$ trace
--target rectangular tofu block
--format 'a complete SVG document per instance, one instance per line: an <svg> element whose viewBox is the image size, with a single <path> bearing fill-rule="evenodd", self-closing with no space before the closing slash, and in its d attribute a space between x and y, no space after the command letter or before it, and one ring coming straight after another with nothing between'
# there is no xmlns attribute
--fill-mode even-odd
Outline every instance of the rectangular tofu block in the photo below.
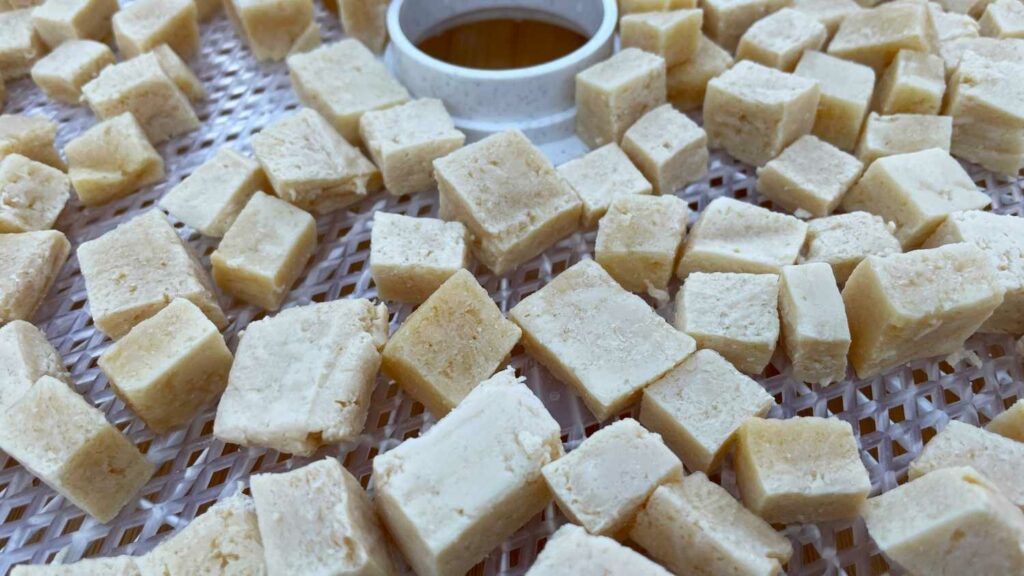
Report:
<svg viewBox="0 0 1024 576"><path fill-rule="evenodd" d="M628 129L623 136L621 145L623 150L652 184L655 194L673 194L687 185L703 178L708 172L708 158L707 135L703 129L669 104L663 104L645 114Z"/></svg>
<svg viewBox="0 0 1024 576"><path fill-rule="evenodd" d="M84 559L68 564L60 564L52 563L48 565L19 565L14 567L11 572L11 576L141 576L134 558L129 556L115 556L115 557Z"/></svg>
<svg viewBox="0 0 1024 576"><path fill-rule="evenodd" d="M872 67L879 75L889 66L899 51L904 49L930 53L937 42L935 28L925 2L893 2L851 14L844 19L828 47L828 54Z"/></svg>
<svg viewBox="0 0 1024 576"><path fill-rule="evenodd" d="M857 155L866 167L881 157L921 151L936 148L950 152L953 127L953 119L948 116L937 116L913 114L899 114L887 116L881 116L872 112L868 117L856 151Z"/></svg>
<svg viewBox="0 0 1024 576"><path fill-rule="evenodd" d="M784 8L755 22L741 37L736 52L737 59L754 61L764 65L787 72L793 71L802 54L808 50L821 50L825 45L828 35L827 27L815 18L803 12L790 8Z"/></svg>
<svg viewBox="0 0 1024 576"><path fill-rule="evenodd" d="M32 80L50 99L72 105L79 105L82 98L82 87L93 79L105 68L115 62L114 54L107 45L91 40L69 40L59 45L54 51L37 61L31 69Z"/></svg>
<svg viewBox="0 0 1024 576"><path fill-rule="evenodd" d="M149 51L162 44L167 44L184 59L189 59L200 50L200 35L198 25L198 9L192 0L139 0L126 6L113 15L113 31L117 46L123 58L130 59Z"/></svg>
<svg viewBox="0 0 1024 576"><path fill-rule="evenodd" d="M557 167L558 175L565 180L582 201L582 211L581 224L584 229L591 229L596 227L615 199L624 196L653 194L653 188L651 184L617 144L609 143Z"/></svg>
<svg viewBox="0 0 1024 576"><path fill-rule="evenodd" d="M0 372L0 410L6 411L43 376L49 376L71 385L71 378L62 358L43 332L30 323L19 320L14 320L0 327L0 366L4 367Z"/></svg>
<svg viewBox="0 0 1024 576"><path fill-rule="evenodd" d="M901 49L881 78L877 88L875 109L884 114L908 113L934 115L939 113L946 87L944 61L934 54L905 49Z"/></svg>
<svg viewBox="0 0 1024 576"><path fill-rule="evenodd" d="M0 114L0 159L11 154L20 154L34 160L62 170L67 168L55 148L55 140L58 127L58 123L44 116L33 116Z"/></svg>
<svg viewBox="0 0 1024 576"><path fill-rule="evenodd" d="M633 576L670 576L666 570L641 554L607 537L590 535L584 529L572 524L565 524L556 531L546 543L543 550L527 572L527 576L589 576L595 574L629 574Z"/></svg>
<svg viewBox="0 0 1024 576"><path fill-rule="evenodd" d="M759 194L771 200L775 205L794 212L801 210L817 217L828 216L838 206L843 197L861 175L864 166L857 158L812 135L805 135L786 148L780 155L757 170L757 189Z"/></svg>
<svg viewBox="0 0 1024 576"><path fill-rule="evenodd" d="M380 298L384 300L413 303L421 303L437 290L448 278L469 265L468 232L460 222L447 222L432 218L417 218L379 211L375 213L371 235L370 260L371 273Z"/></svg>
<svg viewBox="0 0 1024 576"><path fill-rule="evenodd" d="M0 79L11 81L27 75L35 62L46 53L46 47L33 25L32 20L33 8L24 8L4 12L0 11Z"/></svg>
<svg viewBox="0 0 1024 576"><path fill-rule="evenodd" d="M734 57L701 33L695 52L688 61L673 66L667 69L666 84L667 100L678 109L685 112L702 107L708 82L732 66Z"/></svg>
<svg viewBox="0 0 1024 576"><path fill-rule="evenodd" d="M0 234L0 324L17 320L30 321L50 290L69 254L71 246L64 234L55 230Z"/></svg>
<svg viewBox="0 0 1024 576"><path fill-rule="evenodd" d="M160 182L165 176L163 159L148 140L142 127L131 113L126 112L118 116L99 122L68 143L65 150L68 160L68 175L79 199L84 206L98 206L127 196L146 186Z"/></svg>
<svg viewBox="0 0 1024 576"><path fill-rule="evenodd" d="M389 0L338 0L338 10L343 29L348 36L355 38L375 53L380 54L384 52L388 39L386 19Z"/></svg>
<svg viewBox="0 0 1024 576"><path fill-rule="evenodd" d="M11 154L0 160L0 233L12 233L44 230L53 228L70 195L70 182L67 176L59 170L17 154Z"/></svg>
<svg viewBox="0 0 1024 576"><path fill-rule="evenodd" d="M665 61L666 66L670 66L688 61L696 51L703 21L703 12L698 9L682 9L667 11L655 11L623 15L620 21L620 39L622 48L634 47L650 53L660 55Z"/></svg>
<svg viewBox="0 0 1024 576"><path fill-rule="evenodd" d="M856 145L873 97L876 73L870 67L838 58L818 51L805 51L794 71L794 75L818 81L821 92L812 133L822 139L843 150L852 151Z"/></svg>
<svg viewBox="0 0 1024 576"><path fill-rule="evenodd" d="M820 262L784 267L780 276L779 311L782 322L782 341L793 368L793 378L809 383L826 384L841 380L846 376L847 355L851 342L851 338L844 304L831 268L828 264Z"/></svg>
<svg viewBox="0 0 1024 576"><path fill-rule="evenodd" d="M705 14L704 30L707 35L719 45L727 50L734 51L737 47L741 37L754 23L771 14L789 5L792 0L705 0L703 7Z"/></svg>
<svg viewBox="0 0 1024 576"><path fill-rule="evenodd" d="M992 432L1019 442L1024 442L1024 400L1019 400L1011 406L991 420L986 427L986 430Z"/></svg>
<svg viewBox="0 0 1024 576"><path fill-rule="evenodd" d="M638 399L643 389L680 363L696 349L693 339L672 327L639 297L626 291L595 261L585 260L564 271L540 290L524 299L509 312L509 317L523 329L526 350L560 380L570 385L599 420L604 421Z"/></svg>
<svg viewBox="0 0 1024 576"><path fill-rule="evenodd" d="M666 290L674 272L685 238L690 209L683 200L675 196L643 196L623 196L613 201L606 215L601 219L595 245L595 259L621 286L633 292L646 293L658 290Z"/></svg>
<svg viewBox="0 0 1024 576"><path fill-rule="evenodd" d="M618 143L627 129L643 115L666 101L666 64L662 57L645 52L637 48L625 48L606 60L592 66L576 75L575 98L577 107L576 132L580 139L592 149L611 143Z"/></svg>
<svg viewBox="0 0 1024 576"><path fill-rule="evenodd" d="M314 4L312 0L224 0L224 5L228 15L238 33L258 60L265 61L282 61L290 54L304 52L319 46L321 41L319 28L314 18Z"/></svg>
<svg viewBox="0 0 1024 576"><path fill-rule="evenodd" d="M464 573L551 502L551 495L543 479L540 469L565 454L560 439L560 427L531 390L508 369L476 387L456 408L426 432L376 457L372 462L376 504L385 525L409 563L419 576L437 576Z"/></svg>
<svg viewBox="0 0 1024 576"><path fill-rule="evenodd" d="M112 18L119 8L117 0L46 0L32 12L32 22L38 34L51 49L55 49L63 43L75 40L90 40L102 42L110 38L112 30Z"/></svg>
<svg viewBox="0 0 1024 576"><path fill-rule="evenodd" d="M387 338L388 312L383 304L375 306L366 299L345 299L287 309L273 316L249 324L239 343L226 388L218 407L214 433L221 440L246 446L266 447L287 453L309 456L322 444L335 444L355 439L363 430L383 346Z"/></svg>

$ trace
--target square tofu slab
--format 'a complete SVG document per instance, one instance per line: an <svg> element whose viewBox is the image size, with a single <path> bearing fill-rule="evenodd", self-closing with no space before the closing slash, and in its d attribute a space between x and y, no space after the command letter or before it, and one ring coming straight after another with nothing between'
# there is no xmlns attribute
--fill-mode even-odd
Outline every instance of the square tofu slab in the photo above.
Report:
<svg viewBox="0 0 1024 576"><path fill-rule="evenodd" d="M0 234L0 324L16 320L30 321L55 281L70 252L70 243L62 232L52 230Z"/></svg>
<svg viewBox="0 0 1024 576"><path fill-rule="evenodd" d="M794 75L818 81L821 93L812 133L822 139L843 150L852 151L856 145L873 97L875 82L875 72L870 67L838 58L818 51L805 51L794 71Z"/></svg>
<svg viewBox="0 0 1024 576"><path fill-rule="evenodd" d="M784 267L780 275L779 310L782 323L782 341L793 367L793 377L804 382L825 384L843 379L846 375L847 355L851 342L851 338L844 304L831 268L827 263L812 263Z"/></svg>
<svg viewBox="0 0 1024 576"><path fill-rule="evenodd" d="M736 54L738 59L752 60L761 64L787 72L791 72L806 50L822 50L828 37L827 27L812 16L791 8L784 8L757 21L746 31L740 39Z"/></svg>
<svg viewBox="0 0 1024 576"><path fill-rule="evenodd" d="M623 48L633 47L661 56L669 67L689 60L697 50L704 13L698 9L682 9L684 10L656 11L623 15L620 21L620 34L621 44Z"/></svg>
<svg viewBox="0 0 1024 576"><path fill-rule="evenodd" d="M224 5L230 20L255 57L262 61L282 61L290 54L304 52L318 47L321 41L319 28L314 18L314 4L312 0L224 0Z"/></svg>
<svg viewBox="0 0 1024 576"><path fill-rule="evenodd" d="M381 299L392 301L415 303L423 302L449 278L469 264L468 235L466 228L460 222L447 222L432 218L417 218L379 211L375 213L371 238L371 250L370 261L371 273Z"/></svg>
<svg viewBox="0 0 1024 576"><path fill-rule="evenodd" d="M0 410L5 411L32 387L42 376L49 376L71 385L70 375L60 355L47 339L44 333L28 322L16 320L0 326L0 403Z"/></svg>
<svg viewBox="0 0 1024 576"><path fill-rule="evenodd" d="M991 420L986 427L986 430L1020 442L1024 442L1024 400L1019 400L1011 406Z"/></svg>
<svg viewBox="0 0 1024 576"><path fill-rule="evenodd" d="M624 196L613 201L606 215L601 219L595 246L595 259L622 287L634 292L645 293L655 290L666 290L671 279L684 242L689 215L688 205L677 196Z"/></svg>
<svg viewBox="0 0 1024 576"><path fill-rule="evenodd" d="M129 59L149 51L162 44L167 44L184 59L189 59L200 50L200 36L198 24L198 9L192 0L139 0L126 6L113 15L113 34L122 57Z"/></svg>
<svg viewBox="0 0 1024 576"><path fill-rule="evenodd" d="M126 112L93 126L67 144L65 151L68 158L68 175L79 199L86 206L98 206L127 196L150 184L154 184L164 179L165 172L163 159L148 140L142 127L131 113Z"/></svg>
<svg viewBox="0 0 1024 576"><path fill-rule="evenodd" d="M42 39L52 50L64 43L73 40L90 40L102 42L110 38L112 30L112 18L119 8L117 0L46 0L33 11L32 16L33 25Z"/></svg>
<svg viewBox="0 0 1024 576"><path fill-rule="evenodd" d="M812 135L805 135L785 149L780 155L757 170L757 191L779 206L794 212L801 210L817 217L827 216L838 206L843 197L861 175L864 166L857 158Z"/></svg>
<svg viewBox="0 0 1024 576"><path fill-rule="evenodd" d="M46 53L46 46L33 26L32 19L33 8L25 8L0 12L0 79L10 81L28 75L31 68L35 62Z"/></svg>
<svg viewBox="0 0 1024 576"><path fill-rule="evenodd" d="M711 79L721 74L733 65L733 56L701 33L695 53L688 61L673 66L667 69L666 85L668 101L679 110L686 112L702 107L707 85Z"/></svg>
<svg viewBox="0 0 1024 576"><path fill-rule="evenodd" d="M650 195L653 191L652 185L617 144L610 143L558 166L557 172L579 196L583 204L581 222L583 229L593 229L607 211L611 203L620 196L639 195Z"/></svg>
<svg viewBox="0 0 1024 576"><path fill-rule="evenodd" d="M59 170L17 154L11 154L0 160L0 233L24 232L44 230L52 228L70 196L70 182L67 176Z"/></svg>
<svg viewBox="0 0 1024 576"><path fill-rule="evenodd" d="M707 0L703 3L704 15L704 29L706 34L719 45L728 50L732 51L736 49L742 35L757 21L789 5L792 0Z"/></svg>
<svg viewBox="0 0 1024 576"><path fill-rule="evenodd" d="M905 49L930 53L937 43L937 36L929 10L925 2L895 2L852 13L844 19L828 47L828 54L872 67L880 75L896 57L899 51Z"/></svg>
<svg viewBox="0 0 1024 576"><path fill-rule="evenodd" d="M707 136L703 129L669 104L664 104L645 114L626 131L622 139L622 148L653 186L655 194L673 194L689 184L702 178L707 174L708 164Z"/></svg>
<svg viewBox="0 0 1024 576"><path fill-rule="evenodd" d="M572 524L565 524L555 532L545 545L543 550L527 573L528 576L587 576L595 574L628 574L634 576L669 576L669 572L641 554L607 537L590 535L584 529Z"/></svg>
<svg viewBox="0 0 1024 576"><path fill-rule="evenodd" d="M606 60L596 64L577 74L575 89L575 100L577 105L576 132L580 139L592 149L610 143L618 143L627 129L642 115L666 102L666 64L662 57L635 48L625 48Z"/></svg>
<svg viewBox="0 0 1024 576"><path fill-rule="evenodd" d="M936 148L949 152L951 147L953 124L953 117L912 114L900 114L884 116L872 112L868 117L856 151L856 155L867 167L875 160L882 157L921 151Z"/></svg>
<svg viewBox="0 0 1024 576"><path fill-rule="evenodd" d="M11 154L20 154L34 160L62 170L67 168L55 148L55 140L58 127L58 123L43 116L6 115L0 115L0 159Z"/></svg>
<svg viewBox="0 0 1024 576"><path fill-rule="evenodd" d="M107 45L91 40L70 40L60 45L52 52L35 63L31 71L32 80L53 100L72 105L79 105L82 98L82 87L93 79L105 68L115 62L114 54Z"/></svg>

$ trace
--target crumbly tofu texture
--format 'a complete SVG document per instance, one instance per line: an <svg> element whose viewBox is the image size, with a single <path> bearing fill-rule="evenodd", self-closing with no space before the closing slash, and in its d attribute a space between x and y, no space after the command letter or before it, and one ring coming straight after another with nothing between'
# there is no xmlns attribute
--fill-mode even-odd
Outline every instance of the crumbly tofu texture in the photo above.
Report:
<svg viewBox="0 0 1024 576"><path fill-rule="evenodd" d="M826 26L813 17L803 12L790 8L784 8L755 22L741 37L736 54L738 59L752 60L761 64L790 73L795 68L803 53L808 50L822 50L829 34Z"/></svg>
<svg viewBox="0 0 1024 576"><path fill-rule="evenodd" d="M1019 442L1024 442L1024 400L1019 400L1011 406L991 420L985 428L989 431Z"/></svg>
<svg viewBox="0 0 1024 576"><path fill-rule="evenodd" d="M46 565L20 565L14 566L11 572L11 576L141 576L134 557L126 556L115 556L102 558L84 559L68 564L59 564L53 563Z"/></svg>
<svg viewBox="0 0 1024 576"><path fill-rule="evenodd" d="M528 387L509 369L480 384L450 413L419 437L410 439L373 460L374 501L386 527L417 574L424 576L463 574L548 504L551 498L540 469L564 455L559 426Z"/></svg>
<svg viewBox="0 0 1024 576"><path fill-rule="evenodd" d="M865 379L915 359L951 354L960 350L965 340L972 335L1003 301L1003 291L995 269L983 251L972 244L960 243L883 257L869 256L853 271L842 292L852 337L849 358L859 377Z"/></svg>
<svg viewBox="0 0 1024 576"><path fill-rule="evenodd" d="M875 109L883 114L910 113L915 114L934 115L939 113L946 87L945 68L943 60L936 55L912 50L902 49L897 55L881 78L877 89Z"/></svg>
<svg viewBox="0 0 1024 576"><path fill-rule="evenodd" d="M627 129L642 115L666 102L666 66L664 58L635 48L625 48L607 60L594 65L576 75L575 98L577 107L576 124L576 134L591 148L597 148L609 143L618 143Z"/></svg>
<svg viewBox="0 0 1024 576"><path fill-rule="evenodd" d="M780 155L757 170L757 188L759 193L778 205L790 211L802 210L816 217L827 216L833 212L849 189L855 184L863 169L862 163L855 157L812 135L806 135L787 147Z"/></svg>
<svg viewBox="0 0 1024 576"><path fill-rule="evenodd" d="M125 197L148 185L164 180L165 172L163 159L148 140L141 126L131 113L126 112L95 125L67 144L65 150L68 160L68 175L79 199L85 206L97 206Z"/></svg>
<svg viewBox="0 0 1024 576"><path fill-rule="evenodd" d="M718 353L707 348L697 351L681 364L644 390L640 413L640 422L650 430L661 435L668 447L681 458L688 470L712 473L717 470L726 454L734 444L736 431L748 418L765 416L776 402L758 383L741 373Z"/></svg>
<svg viewBox="0 0 1024 576"><path fill-rule="evenodd" d="M828 47L828 53L837 57L865 64L881 74L902 49L931 52L937 41L935 29L926 2L895 2L856 12L844 19Z"/></svg>
<svg viewBox="0 0 1024 576"><path fill-rule="evenodd" d="M224 4L229 18L256 58L262 61L283 61L289 54L305 52L320 46L320 30L314 18L314 5L312 0L285 0L269 3L264 0L225 0Z"/></svg>
<svg viewBox="0 0 1024 576"><path fill-rule="evenodd" d="M678 64L667 69L666 83L667 99L673 106L684 112L702 108L707 85L712 78L716 77L733 65L733 56L702 34L698 37L698 43L695 53L687 62Z"/></svg>
<svg viewBox="0 0 1024 576"><path fill-rule="evenodd" d="M447 222L432 218L417 218L379 211L374 214L374 223L371 235L370 269L379 296L382 300L415 303L423 302L454 274L469 265L468 232L460 222Z"/></svg>
<svg viewBox="0 0 1024 576"><path fill-rule="evenodd" d="M583 203L566 182L562 180L544 154L517 129L491 135L433 162L440 193L440 217L445 220L462 222L469 230L473 255L496 274L503 274L526 262L578 228Z"/></svg>
<svg viewBox="0 0 1024 576"><path fill-rule="evenodd" d="M953 119L949 116L937 116L913 114L901 114L882 116L871 112L866 122L856 153L865 166L869 166L875 160L882 157L921 151L934 148L950 152L953 129Z"/></svg>
<svg viewBox="0 0 1024 576"><path fill-rule="evenodd" d="M704 13L698 9L681 9L683 10L657 11L623 15L620 21L620 39L623 48L633 47L661 56L669 67L689 60L697 50Z"/></svg>
<svg viewBox="0 0 1024 576"><path fill-rule="evenodd" d="M354 439L363 430L376 375L380 364L380 353L387 339L388 312L383 304L375 306L366 299L347 299L286 309L275 316L249 324L238 346L226 389L218 407L213 433L221 440L246 446L266 447L292 454L311 455L320 445L338 443Z"/></svg>
<svg viewBox="0 0 1024 576"><path fill-rule="evenodd" d="M881 256L902 253L902 248L890 228L880 216L861 211L810 220L808 224L807 244L800 263L822 262L831 265L836 280L840 285L845 284L850 275L861 261L870 255Z"/></svg>
<svg viewBox="0 0 1024 576"><path fill-rule="evenodd" d="M509 317L522 328L526 350L559 379L571 386L600 421L604 421L638 399L642 390L681 362L695 350L696 344L692 338L674 329L639 297L626 291L595 261L584 260L565 271L540 290L524 299L509 312ZM607 334L616 334L616 339L608 338Z"/></svg>
<svg viewBox="0 0 1024 576"><path fill-rule="evenodd" d="M868 66L840 59L818 51L805 51L795 69L794 75L818 81L821 93L812 132L816 136L843 150L852 151L856 145L871 104L875 85L875 72Z"/></svg>
<svg viewBox="0 0 1024 576"><path fill-rule="evenodd" d="M689 217L689 207L683 200L675 196L624 196L613 201L606 215L601 219L595 246L595 259L624 289L641 293L667 289L682 249Z"/></svg>
<svg viewBox="0 0 1024 576"><path fill-rule="evenodd" d="M69 254L71 246L64 234L54 230L0 234L0 300L0 324L17 320L30 321L50 290Z"/></svg>
<svg viewBox="0 0 1024 576"><path fill-rule="evenodd" d="M998 38L1024 38L1024 5L1017 0L996 0L987 5L984 13L979 21L981 35Z"/></svg>
<svg viewBox="0 0 1024 576"><path fill-rule="evenodd" d="M106 420L102 412L91 405L65 382L48 376L43 376L0 416L0 448L45 483L91 516L104 523L114 518L152 476L155 468L121 432Z"/></svg>
<svg viewBox="0 0 1024 576"><path fill-rule="evenodd" d="M0 409L6 411L43 376L49 376L71 385L71 377L61 357L43 332L30 323L19 320L14 320L0 327Z"/></svg>
<svg viewBox="0 0 1024 576"><path fill-rule="evenodd" d="M338 10L342 26L346 34L357 39L375 53L382 54L387 44L388 36L386 18L389 0L338 0Z"/></svg>
<svg viewBox="0 0 1024 576"><path fill-rule="evenodd" d="M33 26L32 21L33 8L25 8L0 13L0 79L7 81L14 80L29 74L31 67L46 51L45 45Z"/></svg>
<svg viewBox="0 0 1024 576"><path fill-rule="evenodd" d="M52 52L35 63L31 71L32 80L53 100L72 105L80 104L83 86L92 80L106 67L115 63L114 53L104 44L91 40L70 40L61 44Z"/></svg>
<svg viewBox="0 0 1024 576"><path fill-rule="evenodd" d="M29 158L62 170L66 169L65 163L55 149L55 140L58 127L57 123L44 116L5 115L0 115L0 158L13 154L20 154Z"/></svg>
<svg viewBox="0 0 1024 576"><path fill-rule="evenodd" d="M528 572L529 576L586 576L596 574L628 574L636 576L670 576L669 572L641 554L607 537L590 535L584 529L572 524L565 524L552 535Z"/></svg>
<svg viewBox="0 0 1024 576"><path fill-rule="evenodd" d="M12 233L44 230L52 228L70 196L70 182L67 176L59 170L17 154L12 154L0 159L0 233Z"/></svg>
<svg viewBox="0 0 1024 576"><path fill-rule="evenodd" d="M32 12L33 25L42 39L52 50L66 42L76 40L90 40L102 42L110 38L112 30L112 18L119 8L117 0L46 0Z"/></svg>
<svg viewBox="0 0 1024 576"><path fill-rule="evenodd" d="M614 200L622 196L639 195L649 195L653 193L652 185L617 144L609 143L557 167L558 175L565 180L582 201L582 209L581 224L584 229L591 229L598 225L599 221L605 214Z"/></svg>
<svg viewBox="0 0 1024 576"><path fill-rule="evenodd" d="M741 37L754 23L771 14L789 5L791 0L748 0L744 1L730 0L707 0L703 5L705 21L704 25L705 33L718 44L724 48L731 51L736 49Z"/></svg>
<svg viewBox="0 0 1024 576"><path fill-rule="evenodd" d="M831 267L824 262L784 267L780 276L779 309L782 326L782 341L792 364L794 378L809 383L825 384L841 380L846 376L847 355L851 340L844 304Z"/></svg>
<svg viewBox="0 0 1024 576"><path fill-rule="evenodd" d="M122 57L131 59L153 49L162 44L167 44L184 59L189 59L199 51L200 43L200 36L198 24L198 8L192 0L139 0L119 10L113 17L113 34Z"/></svg>
<svg viewBox="0 0 1024 576"><path fill-rule="evenodd" d="M664 104L645 114L626 131L622 139L622 149L636 165L653 186L655 194L673 194L687 185L701 179L707 174L709 158L706 133L700 126L669 104Z"/></svg>

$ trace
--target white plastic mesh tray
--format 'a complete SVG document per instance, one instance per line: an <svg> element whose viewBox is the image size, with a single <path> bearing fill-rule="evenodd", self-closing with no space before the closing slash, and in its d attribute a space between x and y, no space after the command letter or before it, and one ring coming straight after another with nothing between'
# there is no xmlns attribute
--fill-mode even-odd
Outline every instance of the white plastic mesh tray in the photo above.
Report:
<svg viewBox="0 0 1024 576"><path fill-rule="evenodd" d="M144 553L221 498L234 492L252 473L289 470L311 461L267 450L226 446L212 436L215 407L209 407L187 427L156 437L114 395L95 361L110 343L93 327L77 259L72 255L35 320L64 357L78 389L134 441L160 469L137 498L110 524L99 524L37 480L12 459L0 454L0 575L16 564L49 562L59 555L69 562L86 557ZM869 381L850 380L822 388L791 380L786 359L778 355L760 381L779 402L771 417L801 415L836 416L850 422L858 434L875 493L895 487L926 440L950 418L984 424L1024 392L1021 354L1010 337L976 336L967 345L982 360L979 367L966 362L920 361ZM203 50L193 65L210 98L197 106L203 128L160 146L169 173L165 182L103 207L86 209L73 200L57 223L76 247L150 208L166 192L223 145L249 152L249 136L298 107L283 63L263 65L253 59L222 14L203 27ZM287 300L285 307L352 297L376 297L367 266L373 211L382 210L416 216L436 216L437 194L397 198L380 193L352 209L319 218L317 255ZM788 568L788 574L879 574L889 569L859 520L785 528L796 549ZM323 449L315 458L333 455L368 486L372 457L429 428L434 418L382 376L375 391L364 434L353 444ZM477 276L504 312L570 265L592 254L594 233L572 235L508 276L497 278L478 265ZM563 427L563 439L570 449L598 428L593 418L576 396L517 348L511 360ZM552 505L491 554L474 574L522 574L532 563L542 542L565 520ZM724 195L768 206L756 196L752 169L714 154L708 176L682 193L696 214L713 198ZM28 79L11 84L6 113L42 114L60 121L59 147L94 123L87 109L51 104ZM991 195L995 212L1021 214L1022 182L969 168L977 184ZM229 303L228 345L235 348L238 331L263 314L252 307ZM178 223L176 227L207 263L216 242ZM335 15L319 11L325 42L341 37ZM557 163L581 149L577 142L545 148ZM728 461L717 479L735 494L734 475ZM411 309L392 306L392 325L396 328Z"/></svg>

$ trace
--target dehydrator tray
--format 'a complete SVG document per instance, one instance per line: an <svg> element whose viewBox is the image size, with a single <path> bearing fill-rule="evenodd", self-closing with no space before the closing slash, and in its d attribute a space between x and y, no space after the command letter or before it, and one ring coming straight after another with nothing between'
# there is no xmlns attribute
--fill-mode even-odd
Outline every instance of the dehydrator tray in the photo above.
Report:
<svg viewBox="0 0 1024 576"><path fill-rule="evenodd" d="M93 326L77 259L72 254L35 320L62 355L78 389L155 462L159 470L136 499L108 524L99 523L56 494L6 455L0 454L0 574L6 574L12 565L146 552L218 500L246 487L252 473L286 471L327 455L335 456L370 489L371 458L428 429L435 420L384 377L379 377L364 433L353 443L321 449L313 458L299 458L269 450L226 445L212 437L215 406L209 406L189 425L157 437L114 396L96 361L110 343ZM835 416L851 423L861 443L861 456L870 473L875 494L895 487L926 440L951 419L984 424L1024 393L1023 354L1011 336L978 335L970 339L963 357L918 361L870 380L847 380L826 386L809 385L790 379L787 359L779 353L759 381L779 401L770 416ZM250 55L223 13L202 27L202 53L191 63L209 95L197 108L203 127L159 146L169 172L166 181L108 205L86 209L73 198L56 225L76 246L153 207L159 198L224 145L249 153L249 136L298 107L284 63L260 64ZM368 264L373 212L380 210L416 216L437 216L437 193L399 197L380 193L356 206L318 219L318 251L287 299L285 307L344 298L375 297ZM792 526L783 531L795 544L788 575L869 575L900 571L888 565L868 536L862 520ZM594 233L576 233L510 274L497 278L477 264L474 271L504 312L575 262L593 255ZM599 426L580 400L517 347L511 361L562 426L566 446L571 449ZM475 567L473 574L523 574L534 560L542 543L564 520L553 503ZM692 219L713 199L722 195L768 206L756 195L753 169L714 153L708 175L681 194L693 211ZM87 108L52 104L27 78L10 84L6 113L41 114L59 121L58 148L95 122ZM1022 181L967 166L976 184L990 195L995 213L1022 214ZM221 297L232 323L225 334L232 349L237 345L237 334L263 312ZM176 222L176 228L207 264L217 243ZM543 146L557 164L583 151L579 141L565 141ZM317 8L325 43L342 37L336 15ZM715 478L736 495L734 475L728 462ZM391 306L393 330L411 312L411 306ZM622 415L637 416L635 407Z"/></svg>

